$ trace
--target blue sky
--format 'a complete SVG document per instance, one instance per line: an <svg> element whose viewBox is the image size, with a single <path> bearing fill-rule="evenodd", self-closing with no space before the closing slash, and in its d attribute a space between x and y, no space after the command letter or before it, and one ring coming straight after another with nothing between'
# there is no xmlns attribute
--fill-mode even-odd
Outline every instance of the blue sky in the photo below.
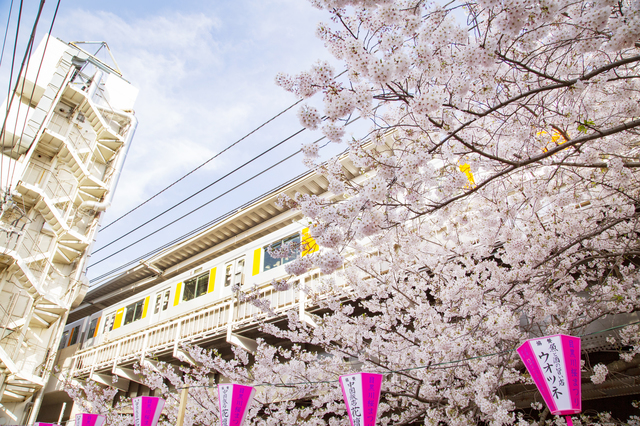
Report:
<svg viewBox="0 0 640 426"><path fill-rule="evenodd" d="M317 59L332 59L315 35L317 22L329 19L325 13L314 8L305 0L266 0L154 2L133 1L86 2L62 0L52 35L67 41L106 41L126 78L140 90L135 109L140 123L111 207L104 218L103 226L112 221L294 102L296 98L273 84L278 71L294 73L307 69ZM294 110L289 112L139 210L99 234L94 250L137 227L142 222L213 181L246 160L300 129ZM90 268L89 278L96 277L139 256L232 209L304 171L301 157L297 157L206 207L197 213L127 250ZM207 201L299 148L301 143L320 138L319 132L303 132L251 166L209 189L162 218L92 256L89 265L97 261ZM56 2L48 0L37 37L37 43L48 29ZM24 37L35 16L36 1L30 1L23 12ZM6 92L10 56L6 56L0 68L1 89ZM5 27L10 1L2 0L0 4L0 28ZM7 42L7 53L13 44L11 33L15 33L15 14ZM343 149L332 144L323 151L328 155Z"/></svg>

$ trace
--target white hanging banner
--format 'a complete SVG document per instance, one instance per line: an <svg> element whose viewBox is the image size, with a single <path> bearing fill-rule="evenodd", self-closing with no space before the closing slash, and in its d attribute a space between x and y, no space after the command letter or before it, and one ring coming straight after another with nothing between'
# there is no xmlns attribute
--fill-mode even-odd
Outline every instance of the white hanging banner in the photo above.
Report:
<svg viewBox="0 0 640 426"><path fill-rule="evenodd" d="M528 340L516 350L526 366L551 413L555 415L569 415L581 412L581 386L580 363L581 343L579 337L563 335L553 335ZM567 416L567 425L572 426L571 418Z"/></svg>
<svg viewBox="0 0 640 426"><path fill-rule="evenodd" d="M221 426L241 426L245 420L252 400L255 393L255 387L232 384L219 384L218 391L220 411L220 422Z"/></svg>
<svg viewBox="0 0 640 426"><path fill-rule="evenodd" d="M163 408L165 404L165 400L157 397L142 396L132 398L132 403L134 416L135 426L156 426L157 424Z"/></svg>
<svg viewBox="0 0 640 426"><path fill-rule="evenodd" d="M340 376L339 380L342 390L350 421L352 426L374 426L376 422L383 375L372 373L358 373L354 374Z"/></svg>
<svg viewBox="0 0 640 426"><path fill-rule="evenodd" d="M107 418L103 415L92 414L84 413L76 414L75 419L75 426L103 426Z"/></svg>

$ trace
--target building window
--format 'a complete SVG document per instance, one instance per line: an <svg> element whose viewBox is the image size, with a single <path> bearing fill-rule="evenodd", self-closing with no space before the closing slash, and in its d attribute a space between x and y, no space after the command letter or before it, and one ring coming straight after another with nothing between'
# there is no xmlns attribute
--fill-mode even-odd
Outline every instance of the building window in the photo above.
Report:
<svg viewBox="0 0 640 426"><path fill-rule="evenodd" d="M300 255L300 234L295 234L274 242L263 249L264 255L263 272L285 264L292 261ZM292 245L291 246L287 257L281 258L277 258L273 257L269 254L268 249L277 250L287 243Z"/></svg>
<svg viewBox="0 0 640 426"><path fill-rule="evenodd" d="M244 277L245 257L234 260L225 266L225 286L236 285L234 284L242 285L244 282Z"/></svg>
<svg viewBox="0 0 640 426"><path fill-rule="evenodd" d="M69 330L65 330L67 331L64 331L59 345L58 350L60 350L66 347L67 345L69 334Z"/></svg>
<svg viewBox="0 0 640 426"><path fill-rule="evenodd" d="M71 335L70 339L69 346L76 344L78 339L79 331L80 326L75 326L71 331Z"/></svg>
<svg viewBox="0 0 640 426"><path fill-rule="evenodd" d="M129 305L125 308L124 325L129 324L142 318L143 309L144 305L144 300L146 299L142 299L138 301Z"/></svg>
<svg viewBox="0 0 640 426"><path fill-rule="evenodd" d="M184 281L183 301L187 301L201 296L207 293L209 278L209 273L206 273L197 277Z"/></svg>

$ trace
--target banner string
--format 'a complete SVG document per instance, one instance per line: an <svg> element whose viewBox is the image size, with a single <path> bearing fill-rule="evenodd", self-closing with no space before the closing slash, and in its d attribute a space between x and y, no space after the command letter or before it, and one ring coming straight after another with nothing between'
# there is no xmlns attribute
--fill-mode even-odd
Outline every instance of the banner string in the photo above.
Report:
<svg viewBox="0 0 640 426"><path fill-rule="evenodd" d="M466 358L457 360L441 362L439 363L396 370L392 370L385 372L376 372L379 374L388 375L416 370L433 368L446 365L455 364L478 359L496 356L513 352L516 349L510 349L493 353ZM278 384L272 383L261 383L250 385L254 387L290 387L307 385L339 383L337 379L335 380L315 381L283 383ZM630 326L640 324L640 320L630 323L616 326L578 336L576 337L586 337L624 328ZM212 388L217 386L217 384L213 385L195 385L179 387L175 389L204 388Z"/></svg>

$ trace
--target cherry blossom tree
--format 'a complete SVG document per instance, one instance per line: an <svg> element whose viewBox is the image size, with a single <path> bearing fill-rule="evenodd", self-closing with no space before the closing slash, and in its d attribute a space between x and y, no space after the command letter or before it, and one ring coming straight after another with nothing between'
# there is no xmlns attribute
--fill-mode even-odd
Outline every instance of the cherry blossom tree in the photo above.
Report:
<svg viewBox="0 0 640 426"><path fill-rule="evenodd" d="M326 11L331 19L316 30L332 54L346 65L347 73L341 76L324 61L297 75L278 74L276 83L301 98L323 96L323 109L304 104L297 113L302 125L346 146L350 161L362 170L362 180L348 179L338 158L318 165L318 145L304 145L305 164L328 178L333 198L300 195L280 201L306 215L318 251L287 264L287 272L296 277L318 266L324 275L320 288L300 288L322 308L314 328L291 312L287 328L264 322L263 331L295 345L284 348L264 340L254 356L238 350L231 361L194 347L191 356L201 364L177 374L171 369L147 371L153 384L167 394L187 383L194 385L187 425L215 423L218 412L200 413L218 404L209 380L212 371L239 383L261 385L248 419L255 425L348 425L337 377L354 371L385 372L378 424L476 425L529 424L555 421L539 402L518 411L509 390L519 384L533 384L514 350L528 337L560 333L583 336L596 321L635 312L640 308L639 254L640 168L640 3L636 0L483 0L442 4L418 0L312 0L313 5ZM639 328L631 324L609 337L620 349L620 360L607 366L584 364L583 377L595 385L640 360ZM344 124L357 115L370 120L372 130L365 138L347 140ZM337 287L340 281L348 283L349 292Z"/></svg>

